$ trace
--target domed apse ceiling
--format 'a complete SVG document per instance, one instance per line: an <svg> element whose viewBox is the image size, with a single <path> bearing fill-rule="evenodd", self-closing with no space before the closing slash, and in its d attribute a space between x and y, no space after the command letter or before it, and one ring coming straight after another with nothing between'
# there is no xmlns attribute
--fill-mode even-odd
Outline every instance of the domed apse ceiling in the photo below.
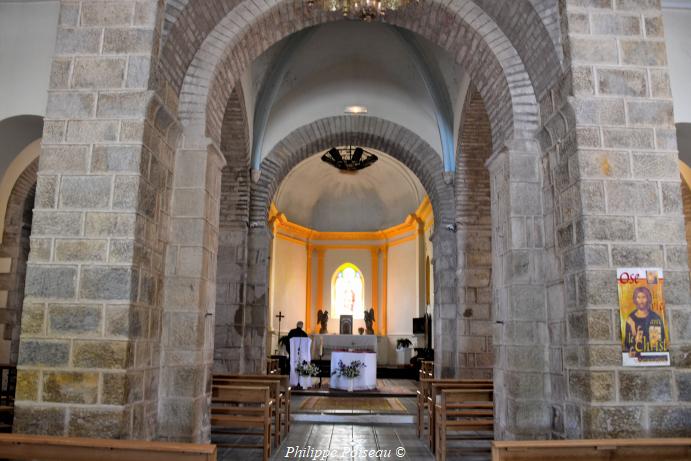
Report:
<svg viewBox="0 0 691 461"><path fill-rule="evenodd" d="M290 221L305 227L324 232L358 232L382 230L401 223L418 208L426 193L418 178L404 165L390 156L376 150L366 149L378 156L379 160L371 166L355 173L343 172L323 162L320 153L305 160L295 167L284 180L276 194L274 201L279 211L285 214Z"/></svg>

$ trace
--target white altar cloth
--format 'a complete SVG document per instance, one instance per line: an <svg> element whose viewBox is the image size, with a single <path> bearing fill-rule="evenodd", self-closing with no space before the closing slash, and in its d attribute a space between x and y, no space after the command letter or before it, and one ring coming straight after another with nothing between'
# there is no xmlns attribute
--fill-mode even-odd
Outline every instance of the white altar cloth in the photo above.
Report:
<svg viewBox="0 0 691 461"><path fill-rule="evenodd" d="M346 352L334 351L331 355L331 373L337 370L340 359L347 365L356 360L360 360L365 364L365 368L361 369L358 377L353 379L353 390L371 390L376 389L377 354L368 352ZM337 389L348 390L349 386L349 379L344 377L339 377L336 375L331 375L329 382L329 387Z"/></svg>
<svg viewBox="0 0 691 461"><path fill-rule="evenodd" d="M312 356L318 357L323 354L323 360L328 360L332 352L340 350L345 351L351 349L357 351L363 351L378 352L377 347L377 343L378 337L374 335L338 335L334 334L328 335L312 334Z"/></svg>
<svg viewBox="0 0 691 461"><path fill-rule="evenodd" d="M299 378L299 376L295 370L298 363L303 361L311 362L311 353L310 349L311 345L311 339L306 337L294 337L290 339L290 386L297 386Z"/></svg>

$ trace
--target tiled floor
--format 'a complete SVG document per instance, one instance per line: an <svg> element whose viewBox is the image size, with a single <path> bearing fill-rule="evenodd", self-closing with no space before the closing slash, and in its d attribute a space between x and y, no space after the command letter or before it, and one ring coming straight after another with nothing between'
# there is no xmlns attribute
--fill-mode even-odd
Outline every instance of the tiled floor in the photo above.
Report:
<svg viewBox="0 0 691 461"><path fill-rule="evenodd" d="M288 437L272 455L271 460L283 460L287 459L304 460L410 460L431 461L435 459L421 439L417 438L414 425L395 426L385 425L355 425L307 424L293 423ZM261 460L261 450L231 449L221 449L218 461L250 461Z"/></svg>
<svg viewBox="0 0 691 461"><path fill-rule="evenodd" d="M416 399L408 397L397 397L406 408L408 415L375 414L365 411L331 411L319 414L301 411L300 406L306 396L292 396L293 420L287 439L283 440L279 448L272 448L271 460L310 460L314 461L353 460L408 460L433 461L434 457L427 447L426 440L417 437L415 424L401 424L401 417L413 421L416 410ZM448 461L486 461L490 459L488 441L450 441ZM226 449L219 449L218 461L261 461L262 453L260 449ZM257 444L260 439L251 436L233 437L233 443ZM308 422L300 422L295 420L306 416L316 416L317 418ZM211 442L218 443L224 440L214 436ZM333 423L341 419L353 419L349 422ZM466 451L470 447L481 448L479 456L477 449ZM459 451L460 447L465 447L464 451Z"/></svg>
<svg viewBox="0 0 691 461"><path fill-rule="evenodd" d="M408 460L433 461L434 457L427 447L426 442L416 436L415 425L370 425L293 423L289 434L278 449L273 449L271 460L317 460L321 461L346 460ZM448 461L490 461L489 441L463 443L456 441L450 443ZM218 461L261 461L261 449L219 449ZM467 447L480 447L480 452L476 450L467 451ZM248 438L247 442L255 443Z"/></svg>

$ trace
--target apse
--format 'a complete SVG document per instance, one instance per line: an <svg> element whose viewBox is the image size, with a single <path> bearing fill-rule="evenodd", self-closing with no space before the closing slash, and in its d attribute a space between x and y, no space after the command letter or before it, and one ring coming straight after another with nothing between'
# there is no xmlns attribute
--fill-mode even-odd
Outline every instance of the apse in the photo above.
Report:
<svg viewBox="0 0 691 461"><path fill-rule="evenodd" d="M417 338L413 331L413 319L431 312L433 300L430 278L426 276L426 262L432 258L431 235L434 223L432 209L424 188L414 173L386 152L363 147L378 160L365 168L354 172L342 170L322 160L323 151L301 162L286 176L275 195L270 217L275 237L272 245L270 302L275 344L281 332L275 316L281 314L285 332L299 321L304 321L306 331L314 340L328 348L336 341L351 341L349 332L368 331L375 337L367 340L376 343L377 361L380 365L390 365L398 360L395 350L397 339L408 339L422 344L423 338ZM319 321L324 310L330 314L327 329ZM342 335L342 321L347 321L349 334ZM367 320L372 312L374 317L369 330Z"/></svg>
<svg viewBox="0 0 691 461"><path fill-rule="evenodd" d="M383 152L376 151L379 160L370 167L354 173L341 171L322 161L319 156L313 156L304 161L291 171L281 185L275 197L276 207L292 222L308 228L323 232L362 232L382 230L401 223L419 206L425 196L424 188L414 174L402 164Z"/></svg>

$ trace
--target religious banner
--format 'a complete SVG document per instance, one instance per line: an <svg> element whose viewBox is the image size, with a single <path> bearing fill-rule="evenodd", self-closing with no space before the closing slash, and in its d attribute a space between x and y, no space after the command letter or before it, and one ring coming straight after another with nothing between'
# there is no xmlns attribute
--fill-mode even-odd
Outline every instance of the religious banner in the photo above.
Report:
<svg viewBox="0 0 691 461"><path fill-rule="evenodd" d="M669 331L665 313L665 303L663 291L663 270L659 268L623 268L617 270L617 279L619 302L622 345L622 361L624 366L640 367L651 366L670 366L669 343Z"/></svg>

